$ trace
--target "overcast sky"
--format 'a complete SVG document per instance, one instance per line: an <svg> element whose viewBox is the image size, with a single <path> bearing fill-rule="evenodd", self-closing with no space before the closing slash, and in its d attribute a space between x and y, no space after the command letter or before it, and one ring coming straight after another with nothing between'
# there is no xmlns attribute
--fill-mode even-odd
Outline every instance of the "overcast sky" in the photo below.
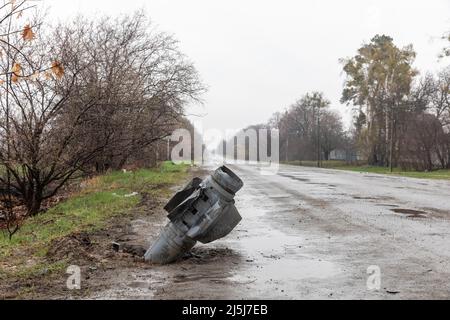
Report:
<svg viewBox="0 0 450 320"><path fill-rule="evenodd" d="M418 55L415 66L422 72L435 70L450 62L438 61L437 57L444 43L439 39L450 27L450 0L415 1L399 0L324 0L320 1L280 0L275 1L251 0L99 0L44 0L45 5L50 7L50 17L65 19L80 13L91 15L105 14L116 15L144 8L159 30L175 34L182 50L194 62L209 90L203 107L190 108L192 113L204 113L204 128L237 129L253 124L265 122L274 112L283 110L305 93L312 90L323 91L349 123L350 113L347 107L340 105L339 101L343 85L342 66L337 62L340 58L352 56L363 42L368 41L378 32L392 36L398 47L413 43Z"/></svg>

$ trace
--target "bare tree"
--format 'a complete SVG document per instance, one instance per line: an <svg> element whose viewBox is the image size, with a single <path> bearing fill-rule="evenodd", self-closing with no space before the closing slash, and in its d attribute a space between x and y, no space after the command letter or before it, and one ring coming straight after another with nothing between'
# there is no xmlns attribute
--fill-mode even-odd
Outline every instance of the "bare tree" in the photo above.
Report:
<svg viewBox="0 0 450 320"><path fill-rule="evenodd" d="M90 112L91 122L86 122L84 130L93 143L101 145L108 141L105 148L94 160L97 171L104 171L110 168L119 169L128 162L149 155L158 142L167 137L180 123L183 117L186 104L190 102L199 102L201 93L205 90L194 67L179 50L175 39L171 36L154 30L142 12L138 12L133 15L117 19L104 18L97 22L90 21L80 18L71 24L58 27L56 38L76 38L87 54L86 59L91 62L85 77L89 90L85 95L104 93Z"/></svg>
<svg viewBox="0 0 450 320"><path fill-rule="evenodd" d="M450 69L446 68L436 75L428 74L416 85L411 95L410 102L412 106L411 111L415 116L415 118L407 117L406 129L405 134L408 141L412 140L416 141L420 140L422 145L422 151L416 149L416 156L419 160L424 156L430 158L437 158L442 168L448 168L450 165L450 143L449 139L450 131ZM431 161L433 168L437 166L436 161ZM420 139L417 138L419 133L423 133ZM431 163L428 162L427 169L428 171ZM421 152L426 154L422 156ZM405 143L401 144L406 147Z"/></svg>
<svg viewBox="0 0 450 320"><path fill-rule="evenodd" d="M79 141L83 136L81 125L86 119L87 112L94 104L92 100L79 98L77 91L85 65L81 63L76 55L67 55L64 49L64 44L54 45L51 37L42 36L33 41L33 46L23 47L18 51L12 50L4 59L3 67L7 70L9 60L13 61L14 74L7 78L5 91L6 101L1 98L2 104L8 105L9 112L4 115L8 122L9 135L5 138L9 151L9 157L5 159L3 151L0 160L12 179L11 185L21 196L27 209L27 215L36 215L40 210L42 202L54 196L63 185L89 161L98 150L87 145L80 147ZM21 40L19 36L15 41L18 48ZM78 108L68 108L74 105ZM6 181L0 176L0 181Z"/></svg>
<svg viewBox="0 0 450 320"><path fill-rule="evenodd" d="M410 125L407 130L402 142L406 146L402 156L399 160L400 165L404 168L425 171L431 171L437 166L437 162L443 160L438 158L439 151L447 149L448 151L449 141L449 136L444 132L440 122L435 115L427 113L416 113L409 116L409 121ZM444 162L444 168L446 165Z"/></svg>
<svg viewBox="0 0 450 320"><path fill-rule="evenodd" d="M305 95L295 103L283 114L277 114L277 125L280 130L280 139L283 143L281 153L286 153L285 157L287 161L293 153L298 160L317 160L319 165L322 159L328 160L330 153L335 149L340 146L344 135L342 120L335 112L329 110L330 102L324 97L322 93L314 92Z"/></svg>
<svg viewBox="0 0 450 320"><path fill-rule="evenodd" d="M35 16L33 20L24 26L21 18L36 6L31 1L23 0L20 1L5 1L0 7L0 50L1 54L0 89L0 94L2 94L0 101L0 223L2 219L6 225L10 240L19 229L20 217L15 209L20 195L14 187L12 183L14 177L8 167L12 162L12 153L11 138L13 133L11 127L11 115L14 111L12 104L11 83L18 81L21 74L21 66L16 59L28 60L28 56L23 50L29 42L33 40L35 36L34 28L39 27L39 21ZM20 41L15 41L18 37Z"/></svg>
<svg viewBox="0 0 450 320"><path fill-rule="evenodd" d="M345 134L343 129L342 120L339 114L336 112L328 110L323 110L321 117L320 143L321 151L324 156L324 160L329 160L331 152L339 148L344 147L345 143Z"/></svg>

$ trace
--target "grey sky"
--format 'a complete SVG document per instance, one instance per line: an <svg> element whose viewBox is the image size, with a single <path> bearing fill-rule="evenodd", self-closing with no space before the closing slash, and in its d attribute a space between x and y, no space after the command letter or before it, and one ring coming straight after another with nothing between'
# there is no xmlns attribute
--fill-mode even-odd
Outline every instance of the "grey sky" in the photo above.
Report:
<svg viewBox="0 0 450 320"><path fill-rule="evenodd" d="M181 48L195 64L209 89L203 108L191 108L191 112L207 114L203 122L205 128L241 128L251 124L264 122L276 111L281 111L292 103L304 93L313 90L323 91L348 122L350 118L350 111L339 103L343 80L339 58L351 56L364 41L369 41L376 33L384 33L393 37L397 45L402 46L412 43L418 54L416 66L421 72L437 70L450 62L438 60L437 56L444 43L439 39L446 30L450 30L450 0L415 1L399 0L378 0L374 1L348 0L297 1L227 0L129 0L44 0L45 5L50 6L50 16L64 19L81 12L90 15L102 13L114 15L144 8L160 30L175 34Z"/></svg>

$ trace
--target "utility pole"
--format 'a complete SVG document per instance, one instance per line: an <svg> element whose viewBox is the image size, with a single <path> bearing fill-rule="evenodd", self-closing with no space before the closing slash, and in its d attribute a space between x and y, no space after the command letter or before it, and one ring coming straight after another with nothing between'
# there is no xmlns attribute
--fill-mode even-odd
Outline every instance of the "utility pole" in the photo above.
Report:
<svg viewBox="0 0 450 320"><path fill-rule="evenodd" d="M206 164L205 163L205 159L204 154L206 149L206 145L204 143L202 146L202 156L201 154L202 160L202 165Z"/></svg>
<svg viewBox="0 0 450 320"><path fill-rule="evenodd" d="M320 168L321 166L321 148L320 129L320 106L318 106L317 117L317 167Z"/></svg>
<svg viewBox="0 0 450 320"><path fill-rule="evenodd" d="M289 160L289 139L290 133L287 133L287 137L286 148L286 162L290 161Z"/></svg>
<svg viewBox="0 0 450 320"><path fill-rule="evenodd" d="M160 146L161 146L159 142L156 142L155 153L155 163L158 164L158 162L160 159L160 149L159 151Z"/></svg>
<svg viewBox="0 0 450 320"><path fill-rule="evenodd" d="M389 165L390 173L393 173L393 162L394 144L394 136L395 132L394 129L396 125L396 121L394 118L394 111L392 108L391 121L390 140L390 148L389 157L390 157L389 161Z"/></svg>

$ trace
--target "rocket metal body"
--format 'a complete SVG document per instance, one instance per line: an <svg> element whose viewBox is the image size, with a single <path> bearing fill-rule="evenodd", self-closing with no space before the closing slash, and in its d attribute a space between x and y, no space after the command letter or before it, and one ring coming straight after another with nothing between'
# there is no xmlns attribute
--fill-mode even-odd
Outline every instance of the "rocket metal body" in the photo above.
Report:
<svg viewBox="0 0 450 320"><path fill-rule="evenodd" d="M145 255L146 262L158 264L169 264L179 259L199 242L206 244L227 236L239 223L242 219L236 208L234 199L235 195L244 185L241 179L228 168L224 166L218 169L204 180L197 178L193 179L184 189L176 194L164 208L169 214L170 223L165 227L157 240Z"/></svg>

